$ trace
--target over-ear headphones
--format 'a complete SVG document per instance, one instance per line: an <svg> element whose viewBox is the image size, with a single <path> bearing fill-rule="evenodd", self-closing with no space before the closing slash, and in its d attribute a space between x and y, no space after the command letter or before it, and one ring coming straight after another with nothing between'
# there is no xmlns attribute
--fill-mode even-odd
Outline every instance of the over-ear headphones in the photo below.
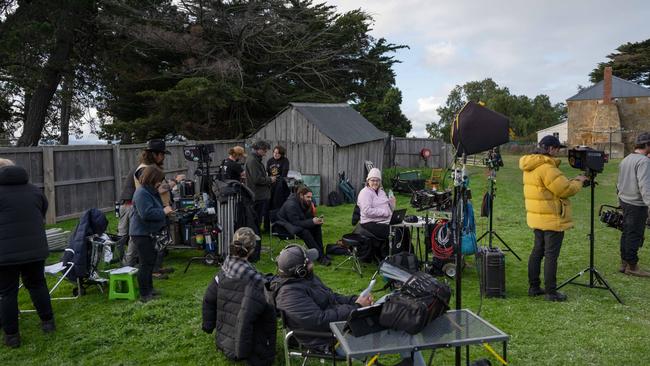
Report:
<svg viewBox="0 0 650 366"><path fill-rule="evenodd" d="M308 269L309 259L303 247L295 244L291 244L287 246L282 250L286 250L292 247L296 247L300 249L300 251L303 256L303 263L300 264L293 268L289 269L290 274L296 277L301 278L306 277L308 273Z"/></svg>

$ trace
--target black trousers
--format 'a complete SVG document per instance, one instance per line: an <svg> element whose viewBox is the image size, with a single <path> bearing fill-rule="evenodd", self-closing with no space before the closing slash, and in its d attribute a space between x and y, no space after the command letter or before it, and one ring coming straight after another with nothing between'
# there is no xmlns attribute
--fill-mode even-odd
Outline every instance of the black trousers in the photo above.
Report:
<svg viewBox="0 0 650 366"><path fill-rule="evenodd" d="M619 200L620 205L623 210L623 230L620 241L620 247L621 259L632 265L638 264L638 250L643 245L644 239L645 226L648 215L648 206L636 206L625 203Z"/></svg>
<svg viewBox="0 0 650 366"><path fill-rule="evenodd" d="M361 224L362 227L367 230L371 233L377 238L383 240L388 240L390 232L390 226L387 224L383 224L371 222Z"/></svg>
<svg viewBox="0 0 650 366"><path fill-rule="evenodd" d="M43 321L47 321L53 319L53 312L49 294L44 273L44 261L38 261L17 265L0 266L0 315L2 327L6 334L15 334L19 332L18 319L19 310L17 300L19 288L19 277L22 277L23 284L28 291L39 317Z"/></svg>
<svg viewBox="0 0 650 366"><path fill-rule="evenodd" d="M254 210L256 215L255 222L255 227L253 228L257 235L261 237L260 235L262 222L264 217L267 213L269 205L269 200L255 200L254 203ZM254 262L258 261L260 259L261 247L261 240L256 241L256 246L254 254L249 258L249 261Z"/></svg>
<svg viewBox="0 0 650 366"><path fill-rule="evenodd" d="M310 229L304 229L296 235L304 241L308 248L313 248L318 250L319 254L319 259L324 256L324 252L322 238L322 229L321 224L315 227Z"/></svg>
<svg viewBox="0 0 650 366"><path fill-rule="evenodd" d="M147 296L151 294L153 290L152 272L156 261L157 253L154 241L150 236L132 236L131 239L137 248L139 256L139 263L140 263L137 275L139 288L140 292L140 296Z"/></svg>
<svg viewBox="0 0 650 366"><path fill-rule="evenodd" d="M544 259L544 281L546 292L555 290L557 285L556 281L557 263L564 235L564 232L558 231L546 231L535 229L534 232L535 239L534 246L530 255L528 263L528 274L530 287L540 287L540 276L542 259Z"/></svg>

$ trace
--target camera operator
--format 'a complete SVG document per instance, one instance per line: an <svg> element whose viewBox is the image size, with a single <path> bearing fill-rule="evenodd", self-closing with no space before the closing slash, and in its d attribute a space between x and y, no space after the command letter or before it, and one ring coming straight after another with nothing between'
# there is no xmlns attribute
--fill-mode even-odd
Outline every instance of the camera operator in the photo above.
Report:
<svg viewBox="0 0 650 366"><path fill-rule="evenodd" d="M252 145L253 152L246 160L245 166L246 184L255 195L254 208L256 215L256 234L260 235L262 220L267 211L271 194L270 187L276 181L276 177L269 177L262 160L270 148L270 144L265 141L261 140L256 142ZM257 241L255 253L250 259L253 263L260 259L261 241Z"/></svg>
<svg viewBox="0 0 650 366"><path fill-rule="evenodd" d="M527 223L534 231L535 242L528 262L529 296L538 296L546 293L545 299L549 301L565 301L567 297L556 290L556 281L557 263L565 231L573 226L569 198L579 192L588 178L583 175L578 176L572 180L567 179L558 167L560 163L559 159L554 158L564 146L556 137L549 135L541 139L539 146L533 153L522 157L519 162L519 166L523 173L524 195L527 214ZM540 270L542 258L544 258L544 274L545 290L540 287Z"/></svg>
<svg viewBox="0 0 650 366"><path fill-rule="evenodd" d="M620 165L617 187L619 202L623 210L623 229L620 241L621 263L620 271L630 276L650 277L650 272L641 269L638 265L638 250L643 244L644 238L645 224L648 217L648 207L650 207L650 160L647 156L650 152L650 132L642 132L636 139L634 152L623 159Z"/></svg>
<svg viewBox="0 0 650 366"><path fill-rule="evenodd" d="M244 170L242 164L242 159L246 157L245 151L243 147L239 146L235 146L230 148L228 152L228 156L222 163L222 167L223 171L224 179L231 180L241 181L243 178Z"/></svg>

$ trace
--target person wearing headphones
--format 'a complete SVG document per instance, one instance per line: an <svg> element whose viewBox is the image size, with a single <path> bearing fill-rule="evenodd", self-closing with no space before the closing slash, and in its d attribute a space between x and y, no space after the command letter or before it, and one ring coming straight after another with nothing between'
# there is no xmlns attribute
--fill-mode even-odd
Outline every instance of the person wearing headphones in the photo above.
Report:
<svg viewBox="0 0 650 366"><path fill-rule="evenodd" d="M321 332L330 332L330 322L346 320L351 312L358 308L371 305L373 300L371 294L362 297L354 296L347 296L336 293L324 284L313 272L314 262L319 256L317 249L306 249L298 245L289 245L281 251L277 258L277 275L267 285L268 301L274 305L277 311L283 313L287 328ZM299 343L305 348L325 353L333 351L333 344L330 338L304 337L296 337Z"/></svg>
<svg viewBox="0 0 650 366"><path fill-rule="evenodd" d="M264 291L264 278L247 259L255 252L256 241L260 239L251 228L241 227L234 233L229 255L222 265L220 270L208 287L204 297L202 310L203 318L202 330L210 335L216 327L216 346L231 360L236 361L245 360L248 365L271 365L275 357L276 335L276 317L274 308L266 302Z"/></svg>

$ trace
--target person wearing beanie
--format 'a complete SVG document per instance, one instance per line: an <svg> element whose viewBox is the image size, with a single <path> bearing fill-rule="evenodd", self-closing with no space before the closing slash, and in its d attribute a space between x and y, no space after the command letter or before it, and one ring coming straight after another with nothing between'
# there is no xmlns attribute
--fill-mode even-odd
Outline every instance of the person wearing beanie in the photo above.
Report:
<svg viewBox="0 0 650 366"><path fill-rule="evenodd" d="M568 198L579 192L588 178L582 175L571 180L567 179L559 168L560 160L555 157L564 146L556 137L549 135L541 139L537 149L531 154L522 156L518 164L523 173L524 195L527 214L527 225L534 230L534 245L529 258L528 265L529 289L528 293L530 297L544 295L547 301L564 301L568 298L556 289L557 263L565 231L574 226L571 217L571 207ZM542 258L544 261L544 275L545 289L541 288L540 274Z"/></svg>
<svg viewBox="0 0 650 366"><path fill-rule="evenodd" d="M394 197L388 197L381 185L382 178L380 169L372 168L369 172L366 179L366 185L359 193L357 200L357 204L360 210L360 225L379 239L388 239L390 230L389 225L396 202Z"/></svg>
<svg viewBox="0 0 650 366"><path fill-rule="evenodd" d="M235 361L244 361L249 365L271 365L275 359L276 337L276 314L274 308L266 302L264 291L264 278L247 259L256 252L256 243L260 238L251 228L243 227L235 231L230 248L230 254L225 260L216 276L207 289L204 297L202 309L202 330L210 334L217 328L215 339L217 349L221 350L228 359Z"/></svg>
<svg viewBox="0 0 650 366"><path fill-rule="evenodd" d="M650 277L650 272L640 268L638 264L638 250L643 244L644 239L645 225L648 218L648 209L650 205L650 160L648 156L650 152L650 132L645 132L638 135L635 142L635 150L620 162L617 188L619 203L623 210L623 229L620 241L621 264L620 272L631 276Z"/></svg>

